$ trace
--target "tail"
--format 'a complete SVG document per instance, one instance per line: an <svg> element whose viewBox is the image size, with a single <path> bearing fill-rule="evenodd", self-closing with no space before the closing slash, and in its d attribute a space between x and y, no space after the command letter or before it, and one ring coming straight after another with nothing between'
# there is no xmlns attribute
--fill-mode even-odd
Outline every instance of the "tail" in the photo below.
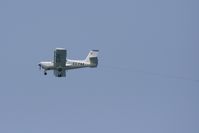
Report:
<svg viewBox="0 0 199 133"><path fill-rule="evenodd" d="M97 56L99 52L99 50L91 50L85 60L87 62L92 66L89 67L97 67L98 63L98 59Z"/></svg>

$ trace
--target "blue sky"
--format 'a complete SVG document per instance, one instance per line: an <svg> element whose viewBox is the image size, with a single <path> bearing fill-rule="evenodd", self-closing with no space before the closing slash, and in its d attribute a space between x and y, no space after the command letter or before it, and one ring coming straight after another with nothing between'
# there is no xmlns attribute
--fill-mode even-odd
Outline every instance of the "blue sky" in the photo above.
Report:
<svg viewBox="0 0 199 133"><path fill-rule="evenodd" d="M55 1L49 0L36 0L32 1L22 0L0 0L0 42L1 46L0 53L1 66L0 73L0 132L9 133L45 133L43 132L53 133L57 132L62 133L68 132L73 133L108 133L112 132L117 133L130 133L134 132L139 133L174 133L178 132L183 133L199 133L199 112L198 96L199 92L199 64L198 60L199 54L199 25L198 7L199 3L197 0L169 0L165 1L159 0L136 0L132 1L124 0L103 0L99 1L83 0L68 1L60 0ZM45 60L52 60L53 56L53 50L57 47L65 47L68 51L68 58L77 59L85 59L90 49L100 49L99 61L99 65L97 69L86 69L67 71L67 78L55 78L51 72L46 77L37 67L38 62Z"/></svg>

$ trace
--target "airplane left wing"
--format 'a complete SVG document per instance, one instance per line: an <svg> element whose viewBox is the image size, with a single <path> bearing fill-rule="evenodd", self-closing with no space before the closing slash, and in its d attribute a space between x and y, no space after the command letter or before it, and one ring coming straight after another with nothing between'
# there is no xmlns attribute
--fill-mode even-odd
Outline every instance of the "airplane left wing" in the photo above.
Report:
<svg viewBox="0 0 199 133"><path fill-rule="evenodd" d="M67 53L66 49L62 48L56 48L54 52L54 67L55 65L54 75L57 77L65 77L66 73L65 71L66 59Z"/></svg>
<svg viewBox="0 0 199 133"><path fill-rule="evenodd" d="M67 52L66 49L62 48L56 48L54 52L54 65L57 67L65 67L66 61Z"/></svg>

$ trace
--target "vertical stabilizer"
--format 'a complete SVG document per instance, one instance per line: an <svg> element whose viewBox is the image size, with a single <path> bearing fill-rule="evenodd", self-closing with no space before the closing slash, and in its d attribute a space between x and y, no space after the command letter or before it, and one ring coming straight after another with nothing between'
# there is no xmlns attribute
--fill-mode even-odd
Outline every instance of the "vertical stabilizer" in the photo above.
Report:
<svg viewBox="0 0 199 133"><path fill-rule="evenodd" d="M91 50L85 60L85 61L90 63L91 67L97 67L98 63L98 58L97 58L99 51L100 50Z"/></svg>

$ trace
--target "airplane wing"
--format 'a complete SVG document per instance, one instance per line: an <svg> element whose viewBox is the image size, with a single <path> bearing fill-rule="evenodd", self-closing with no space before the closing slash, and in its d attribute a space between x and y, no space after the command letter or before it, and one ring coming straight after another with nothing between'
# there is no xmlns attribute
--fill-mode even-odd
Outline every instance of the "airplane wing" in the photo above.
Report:
<svg viewBox="0 0 199 133"><path fill-rule="evenodd" d="M62 48L56 48L54 52L54 65L57 67L65 67L66 61L67 52L66 49Z"/></svg>
<svg viewBox="0 0 199 133"><path fill-rule="evenodd" d="M66 49L62 48L56 48L54 52L54 67L55 65L54 75L57 77L65 77L66 73L65 74L65 69L66 59L67 53Z"/></svg>
<svg viewBox="0 0 199 133"><path fill-rule="evenodd" d="M56 70L54 70L54 75L57 77L65 77L66 75L66 71L64 70L60 71Z"/></svg>

